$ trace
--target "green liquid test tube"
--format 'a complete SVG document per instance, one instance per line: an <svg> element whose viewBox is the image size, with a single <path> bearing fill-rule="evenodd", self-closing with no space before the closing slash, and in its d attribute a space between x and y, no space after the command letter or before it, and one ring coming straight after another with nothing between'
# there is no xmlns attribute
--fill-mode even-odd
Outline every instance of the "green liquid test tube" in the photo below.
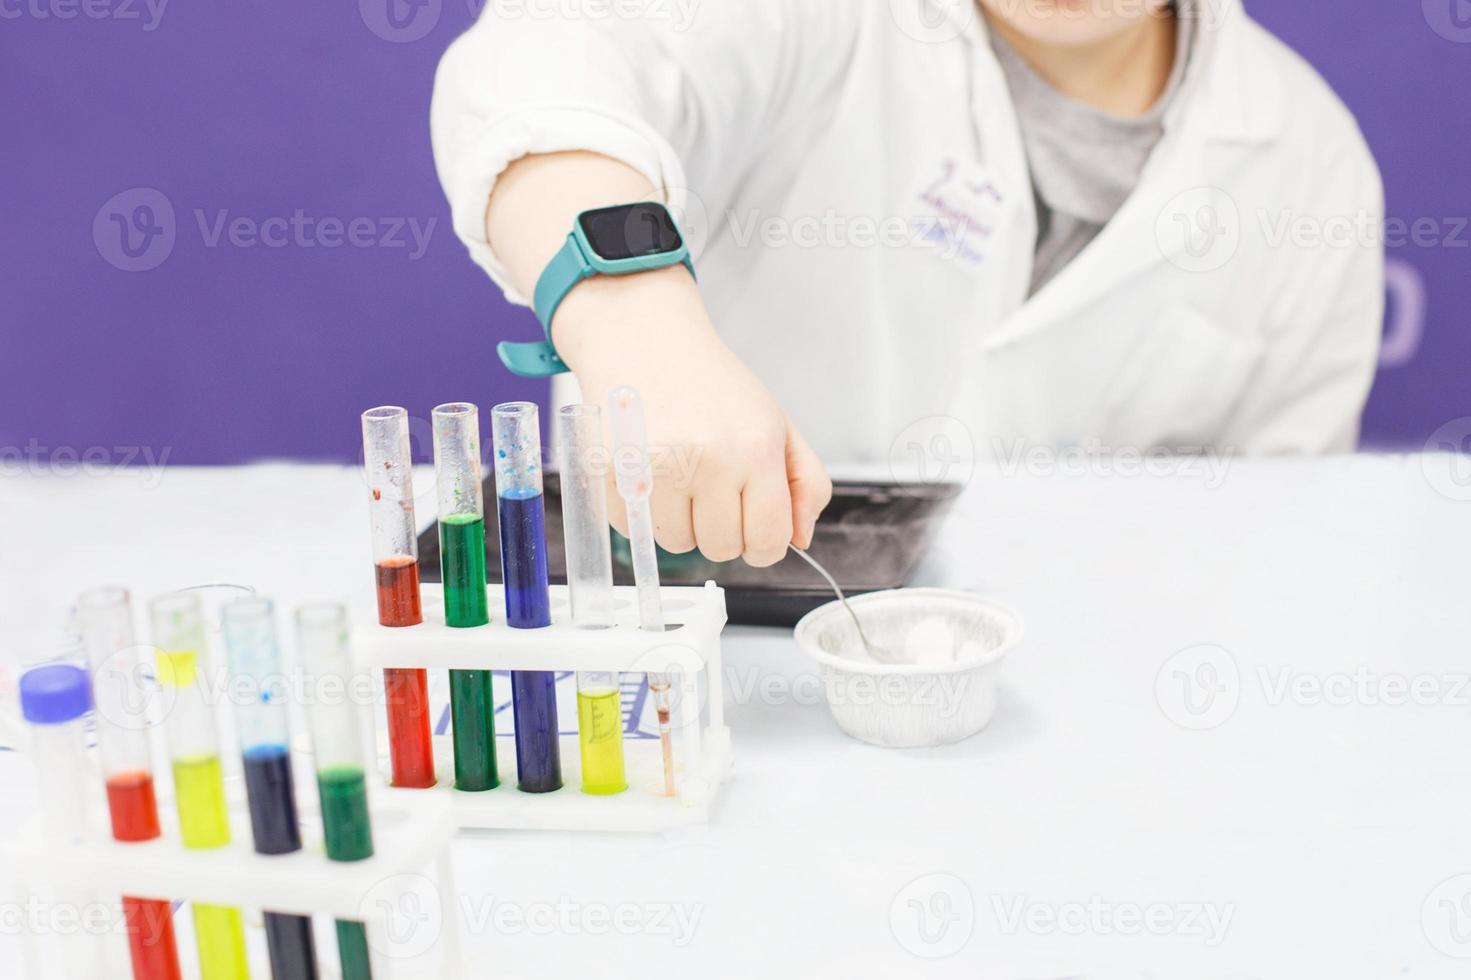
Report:
<svg viewBox="0 0 1471 980"><path fill-rule="evenodd" d="M559 446L566 562L573 622L580 629L608 629L615 623L609 527L606 512L606 479L598 464L606 460L602 438L602 413L597 405L580 404L563 407L557 415L557 442ZM623 728L619 676L616 672L583 672L577 674L578 729L583 793L595 795L612 795L627 789L622 738Z"/></svg>
<svg viewBox="0 0 1471 980"><path fill-rule="evenodd" d="M205 850L223 847L231 842L215 721L205 690L204 665L207 654L204 625L198 596L188 592L175 592L156 598L150 605L158 682L176 698L167 716L166 726L182 840L185 848ZM201 980L248 980L249 970L242 919L239 909L194 903L193 916Z"/></svg>
<svg viewBox="0 0 1471 980"><path fill-rule="evenodd" d="M481 476L478 408L470 403L450 403L436 406L431 413L436 473L445 624L460 629L489 623L486 578L484 512ZM490 670L452 670L449 675L456 788L463 791L485 791L499 785L495 747L492 682Z"/></svg>
<svg viewBox="0 0 1471 980"><path fill-rule="evenodd" d="M314 699L308 715L322 814L326 852L329 860L347 862L364 860L374 855L364 767L358 713L349 699ZM295 617L299 653L306 673L318 681L330 677L339 679L343 690L351 689L352 672L345 607L325 602L298 608ZM370 980L372 973L365 929L362 922L339 920L335 923L342 980Z"/></svg>

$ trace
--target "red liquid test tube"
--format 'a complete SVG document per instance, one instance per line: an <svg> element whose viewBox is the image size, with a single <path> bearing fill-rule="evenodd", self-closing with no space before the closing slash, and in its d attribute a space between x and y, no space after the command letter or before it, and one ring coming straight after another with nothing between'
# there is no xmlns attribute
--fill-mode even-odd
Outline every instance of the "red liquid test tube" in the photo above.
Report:
<svg viewBox="0 0 1471 980"><path fill-rule="evenodd" d="M153 779L144 680L134 634L129 596L125 588L105 587L83 593L78 602L79 619L91 669L99 739L106 781L106 790L114 839L123 842L143 842L161 836ZM122 902L134 980L178 980L181 976L170 901L124 895Z"/></svg>
<svg viewBox="0 0 1471 980"><path fill-rule="evenodd" d="M407 410L396 406L382 406L362 413L365 478L368 486L379 622L386 627L407 627L422 623L412 475L411 448ZM393 786L424 789L435 784L426 670L410 668L391 668L383 670Z"/></svg>

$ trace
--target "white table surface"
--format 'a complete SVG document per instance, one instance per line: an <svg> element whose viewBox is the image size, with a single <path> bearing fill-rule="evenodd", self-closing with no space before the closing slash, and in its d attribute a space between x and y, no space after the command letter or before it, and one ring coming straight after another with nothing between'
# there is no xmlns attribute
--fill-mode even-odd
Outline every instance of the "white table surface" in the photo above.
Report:
<svg viewBox="0 0 1471 980"><path fill-rule="evenodd" d="M1471 506L1438 457L1357 457L1309 461L1232 461L1218 485L1194 472L1149 476L979 472L922 571L922 583L973 588L1019 609L1029 635L1005 666L1001 705L990 729L964 743L936 750L885 751L848 740L813 697L812 671L785 630L730 628L725 648L727 708L737 767L710 829L667 837L512 833L456 842L461 911L479 976L1130 978L1428 978L1468 976L1471 953L1471 876L1471 848ZM85 586L122 581L142 596L201 581L248 582L285 604L360 594L367 556L365 503L358 474L342 467L262 466L5 479L0 572L7 672L55 647L70 599ZM643 916L642 932L598 935L576 922L517 929L501 905L540 915L562 909ZM12 830L32 805L28 768L17 753L0 753L0 828ZM1206 716L1182 712L1180 670L1193 677L1201 657L1212 658L1226 689ZM0 976L16 953L14 937L0 936ZM1398 691L1397 682L1420 685L1410 704Z"/></svg>

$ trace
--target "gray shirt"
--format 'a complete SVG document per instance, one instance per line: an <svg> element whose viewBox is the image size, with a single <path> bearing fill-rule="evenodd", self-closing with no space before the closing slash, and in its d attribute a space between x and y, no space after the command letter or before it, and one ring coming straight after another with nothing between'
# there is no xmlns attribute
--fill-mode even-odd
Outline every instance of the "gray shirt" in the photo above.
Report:
<svg viewBox="0 0 1471 980"><path fill-rule="evenodd" d="M1176 60L1162 95L1149 110L1140 116L1122 117L1103 112L1059 92L1028 65L1019 53L993 30L991 43L1004 73L1014 103L1031 172L1038 217L1038 234L1030 293L1035 294L1091 242L1131 194L1150 155L1163 135L1163 116L1179 90L1196 40L1194 0L1178 0L1176 4L1177 32Z"/></svg>

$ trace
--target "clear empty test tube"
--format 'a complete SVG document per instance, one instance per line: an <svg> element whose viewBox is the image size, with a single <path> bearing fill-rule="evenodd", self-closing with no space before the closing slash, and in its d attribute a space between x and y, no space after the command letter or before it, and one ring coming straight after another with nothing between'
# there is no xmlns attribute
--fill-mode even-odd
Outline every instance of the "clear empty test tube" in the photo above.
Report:
<svg viewBox="0 0 1471 980"><path fill-rule="evenodd" d="M386 406L367 410L362 417L365 476L369 487L373 550L380 624L396 628L422 623L408 412L402 407ZM393 786L421 788L435 784L426 670L390 667L383 672Z"/></svg>
<svg viewBox="0 0 1471 980"><path fill-rule="evenodd" d="M555 443L560 447L560 475L566 566L573 623L579 629L607 629L614 625L614 597L605 480L607 455L604 449L601 411L596 405L576 404L560 409ZM578 727L583 792L596 795L614 794L627 789L622 739L623 722L618 672L578 672L577 677Z"/></svg>
<svg viewBox="0 0 1471 980"><path fill-rule="evenodd" d="M199 597L190 592L174 592L154 599L150 604L158 680L172 701L165 725L169 747L182 842L186 848L205 850L228 846L230 833L215 719L208 699L205 672L209 661ZM201 980L241 980L250 976L241 913L235 908L194 903L193 912Z"/></svg>
<svg viewBox="0 0 1471 980"><path fill-rule="evenodd" d="M97 731L113 838L121 842L144 842L161 837L153 773L145 691L129 593L121 587L102 587L83 593L78 600L79 625L92 676ZM124 896L122 906L134 980L178 980L181 975L170 901Z"/></svg>
<svg viewBox="0 0 1471 980"><path fill-rule="evenodd" d="M641 629L662 632L665 628L660 597L660 585L650 503L653 481L646 443L644 412L639 394L633 387L623 386L609 393L610 420L614 446L614 467L617 489L625 504ZM658 718L665 776L665 795L674 796L677 791L672 723L672 679L668 673L650 672L647 678Z"/></svg>
<svg viewBox="0 0 1471 980"><path fill-rule="evenodd" d="M318 695L310 699L308 715L328 859L347 862L365 860L374 855L358 712L348 692L355 690L345 607L325 602L301 607L295 613L297 642L302 664ZM371 974L366 933L361 922L338 920L336 930L343 980L368 980Z"/></svg>
<svg viewBox="0 0 1471 980"><path fill-rule="evenodd" d="M28 670L20 678L19 691L22 714L31 727L30 752L37 772L40 807L45 831L58 842L75 843L85 836L86 793L83 781L88 768L84 717L93 708L90 684L86 671L72 664L49 664Z"/></svg>
<svg viewBox="0 0 1471 980"><path fill-rule="evenodd" d="M91 687L87 671L78 666L58 663L33 668L22 674L18 685L22 715L31 727L30 752L35 767L43 832L57 844L71 845L87 835L87 794L84 781L90 771L86 746L85 717L92 706ZM102 941L96 933L86 932L65 937L61 945L61 956L67 977L101 976ZM95 899L83 890L57 890L55 902L79 909L95 906Z"/></svg>
<svg viewBox="0 0 1471 980"><path fill-rule="evenodd" d="M478 408L470 403L449 403L433 408L432 419L445 621L449 627L475 627L489 623L486 577L484 517L481 474ZM490 669L482 670L453 670L449 671L456 789L483 792L499 785L493 722L494 704Z"/></svg>
<svg viewBox="0 0 1471 980"><path fill-rule="evenodd" d="M504 591L507 622L512 628L540 628L551 625L547 567L541 450L537 407L528 401L498 404L491 413ZM550 792L562 786L554 672L548 671L514 671L511 678L519 789L528 792Z"/></svg>
<svg viewBox="0 0 1471 980"><path fill-rule="evenodd" d="M222 624L231 678L230 689L239 736L255 852L274 856L302 850L289 747L288 680L282 668L271 601L258 595L233 600L223 608ZM318 975L311 917L266 911L264 921L272 973L276 979L313 980Z"/></svg>

